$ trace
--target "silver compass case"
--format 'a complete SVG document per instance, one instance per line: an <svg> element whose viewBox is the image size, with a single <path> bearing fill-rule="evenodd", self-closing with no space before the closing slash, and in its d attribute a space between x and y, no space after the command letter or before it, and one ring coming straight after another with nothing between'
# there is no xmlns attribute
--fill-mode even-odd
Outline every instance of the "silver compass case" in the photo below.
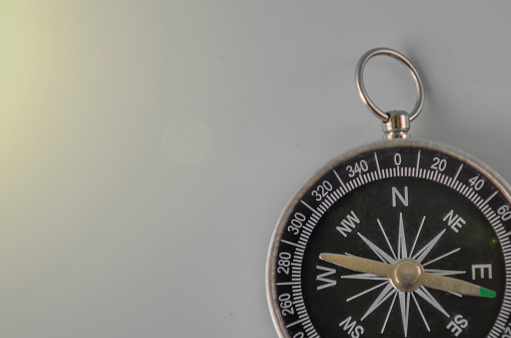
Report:
<svg viewBox="0 0 511 338"><path fill-rule="evenodd" d="M399 53L385 48L368 51L359 61L356 80L362 99L383 121L387 140L354 150L330 162L309 179L292 198L280 216L273 234L269 250L266 271L266 283L269 306L275 326L280 337L465 337L511 337L509 276L511 264L511 188L497 173L465 152L434 142L408 139L409 122L417 116L423 105L423 91L419 76L410 61ZM413 113L380 111L367 96L362 79L363 67L370 58L377 55L387 55L402 61L410 70L417 84L417 101Z"/></svg>

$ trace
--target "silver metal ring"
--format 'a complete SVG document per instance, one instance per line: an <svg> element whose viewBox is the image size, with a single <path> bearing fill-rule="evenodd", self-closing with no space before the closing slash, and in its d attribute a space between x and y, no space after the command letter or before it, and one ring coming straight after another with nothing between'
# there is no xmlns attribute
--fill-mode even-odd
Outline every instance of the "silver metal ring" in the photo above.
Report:
<svg viewBox="0 0 511 338"><path fill-rule="evenodd" d="M362 100L369 108L374 113L385 122L389 121L390 115L377 107L369 97L365 88L363 80L363 73L366 63L373 57L379 55L385 55L390 56L404 63L411 73L415 81L417 93L417 98L415 106L409 114L410 116L409 120L412 121L418 116L422 109L424 104L424 91L421 79L417 71L409 60L405 56L398 52L387 48L376 48L368 51L361 57L357 65L355 78L357 87Z"/></svg>

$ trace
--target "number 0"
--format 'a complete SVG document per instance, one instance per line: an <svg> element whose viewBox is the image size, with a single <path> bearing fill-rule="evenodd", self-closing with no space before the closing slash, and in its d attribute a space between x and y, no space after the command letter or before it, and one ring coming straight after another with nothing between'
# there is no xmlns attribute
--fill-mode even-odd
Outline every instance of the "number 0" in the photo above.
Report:
<svg viewBox="0 0 511 338"><path fill-rule="evenodd" d="M400 153L396 153L394 156L394 163L396 166L400 166L402 161Z"/></svg>

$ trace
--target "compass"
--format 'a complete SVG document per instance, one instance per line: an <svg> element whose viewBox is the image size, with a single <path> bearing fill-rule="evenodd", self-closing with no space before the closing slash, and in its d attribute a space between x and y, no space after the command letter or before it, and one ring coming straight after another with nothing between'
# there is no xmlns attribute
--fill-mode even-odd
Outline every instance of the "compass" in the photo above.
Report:
<svg viewBox="0 0 511 338"><path fill-rule="evenodd" d="M495 337L511 338L511 289L507 287L511 280L511 188L497 173L470 155L446 145L428 141L410 140L408 136L409 122L417 117L423 107L423 88L418 73L406 57L391 49L373 49L363 55L357 67L356 80L362 99L383 122L387 140L357 149L334 160L320 170L294 195L278 221L269 249L267 268L267 295L275 327L280 337L298 338L309 337ZM367 60L378 55L390 56L406 64L415 80L418 94L416 104L411 114L399 111L383 112L369 98L363 84L363 70Z"/></svg>

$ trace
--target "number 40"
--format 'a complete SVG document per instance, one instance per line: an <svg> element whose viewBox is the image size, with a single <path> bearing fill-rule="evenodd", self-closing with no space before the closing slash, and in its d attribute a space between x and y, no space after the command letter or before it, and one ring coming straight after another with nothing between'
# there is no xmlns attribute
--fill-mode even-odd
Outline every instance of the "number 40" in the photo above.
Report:
<svg viewBox="0 0 511 338"><path fill-rule="evenodd" d="M485 183L485 181L478 176L476 176L470 179L469 178L470 186L477 191L481 190L483 187Z"/></svg>

